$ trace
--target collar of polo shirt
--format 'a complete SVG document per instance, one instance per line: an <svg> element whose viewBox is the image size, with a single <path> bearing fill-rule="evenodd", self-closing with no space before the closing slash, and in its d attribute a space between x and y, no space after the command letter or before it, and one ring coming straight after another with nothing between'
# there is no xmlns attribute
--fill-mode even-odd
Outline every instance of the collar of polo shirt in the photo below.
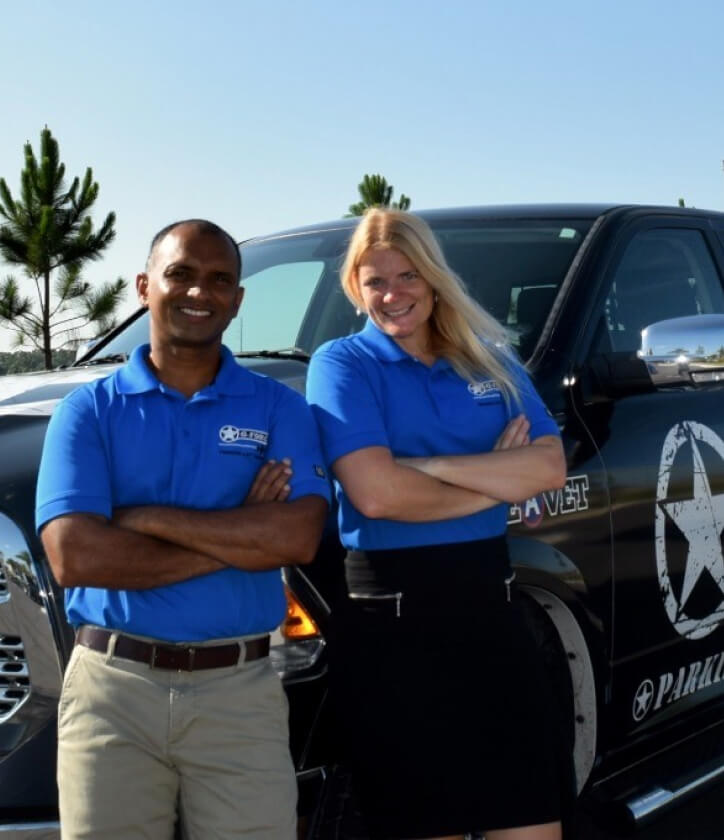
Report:
<svg viewBox="0 0 724 840"><path fill-rule="evenodd" d="M208 398L214 398L219 395L249 395L255 392L254 376L247 370L238 364L228 347L221 346L221 366L213 382L198 392ZM147 364L147 360L150 350L149 343L137 347L133 350L127 364L118 371L116 380L119 393L126 394L137 394L154 390L172 390L159 381Z"/></svg>
<svg viewBox="0 0 724 840"><path fill-rule="evenodd" d="M381 330L369 317L364 327L356 336L363 349L378 360L388 362L398 362L407 360L416 361L415 357L408 353L398 345L396 341ZM431 369L451 368L449 361L444 358L437 358Z"/></svg>

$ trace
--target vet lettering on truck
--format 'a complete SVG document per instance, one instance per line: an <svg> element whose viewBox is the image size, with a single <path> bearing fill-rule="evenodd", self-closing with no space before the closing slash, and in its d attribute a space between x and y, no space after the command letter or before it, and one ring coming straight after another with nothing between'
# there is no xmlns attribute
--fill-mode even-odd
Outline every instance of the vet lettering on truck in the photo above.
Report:
<svg viewBox="0 0 724 840"><path fill-rule="evenodd" d="M552 491L547 491L521 503L510 505L508 520L509 525L523 522L530 527L535 527L541 523L544 513L553 517L587 510L589 505L588 500L589 479L587 475L576 475L567 477L564 488Z"/></svg>

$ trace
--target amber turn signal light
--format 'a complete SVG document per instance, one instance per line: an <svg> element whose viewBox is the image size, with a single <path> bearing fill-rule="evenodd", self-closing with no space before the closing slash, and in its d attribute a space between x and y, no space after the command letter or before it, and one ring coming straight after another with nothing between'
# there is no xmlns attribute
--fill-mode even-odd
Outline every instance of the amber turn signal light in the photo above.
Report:
<svg viewBox="0 0 724 840"><path fill-rule="evenodd" d="M298 640L318 638L320 634L317 625L290 589L285 586L285 591L287 602L287 608L285 617L281 625L280 630L283 637L288 640Z"/></svg>

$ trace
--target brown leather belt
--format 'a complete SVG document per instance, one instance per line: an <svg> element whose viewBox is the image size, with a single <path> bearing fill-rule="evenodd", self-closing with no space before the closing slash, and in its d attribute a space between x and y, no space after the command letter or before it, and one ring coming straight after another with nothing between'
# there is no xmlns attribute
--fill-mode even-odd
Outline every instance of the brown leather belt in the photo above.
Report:
<svg viewBox="0 0 724 840"><path fill-rule="evenodd" d="M270 639L269 635L244 642L243 647L238 643L202 646L195 646L151 643L118 633L114 650L114 656L147 664L153 668L183 671L190 671L234 666L240 661L248 662L267 656L270 648ZM112 631L85 625L76 632L76 643L103 653L107 652Z"/></svg>

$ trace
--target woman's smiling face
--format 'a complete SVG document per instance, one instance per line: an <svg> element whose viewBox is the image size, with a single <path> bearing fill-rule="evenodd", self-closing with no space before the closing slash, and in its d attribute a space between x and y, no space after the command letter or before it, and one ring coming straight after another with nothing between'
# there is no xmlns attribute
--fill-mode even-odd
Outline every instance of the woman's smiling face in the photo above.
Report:
<svg viewBox="0 0 724 840"><path fill-rule="evenodd" d="M364 252L357 268L359 291L366 311L377 327L392 338L405 350L412 355L418 355L427 349L430 330L428 321L434 307L434 295L432 287L423 279L409 259L401 252L393 248L371 248Z"/></svg>

